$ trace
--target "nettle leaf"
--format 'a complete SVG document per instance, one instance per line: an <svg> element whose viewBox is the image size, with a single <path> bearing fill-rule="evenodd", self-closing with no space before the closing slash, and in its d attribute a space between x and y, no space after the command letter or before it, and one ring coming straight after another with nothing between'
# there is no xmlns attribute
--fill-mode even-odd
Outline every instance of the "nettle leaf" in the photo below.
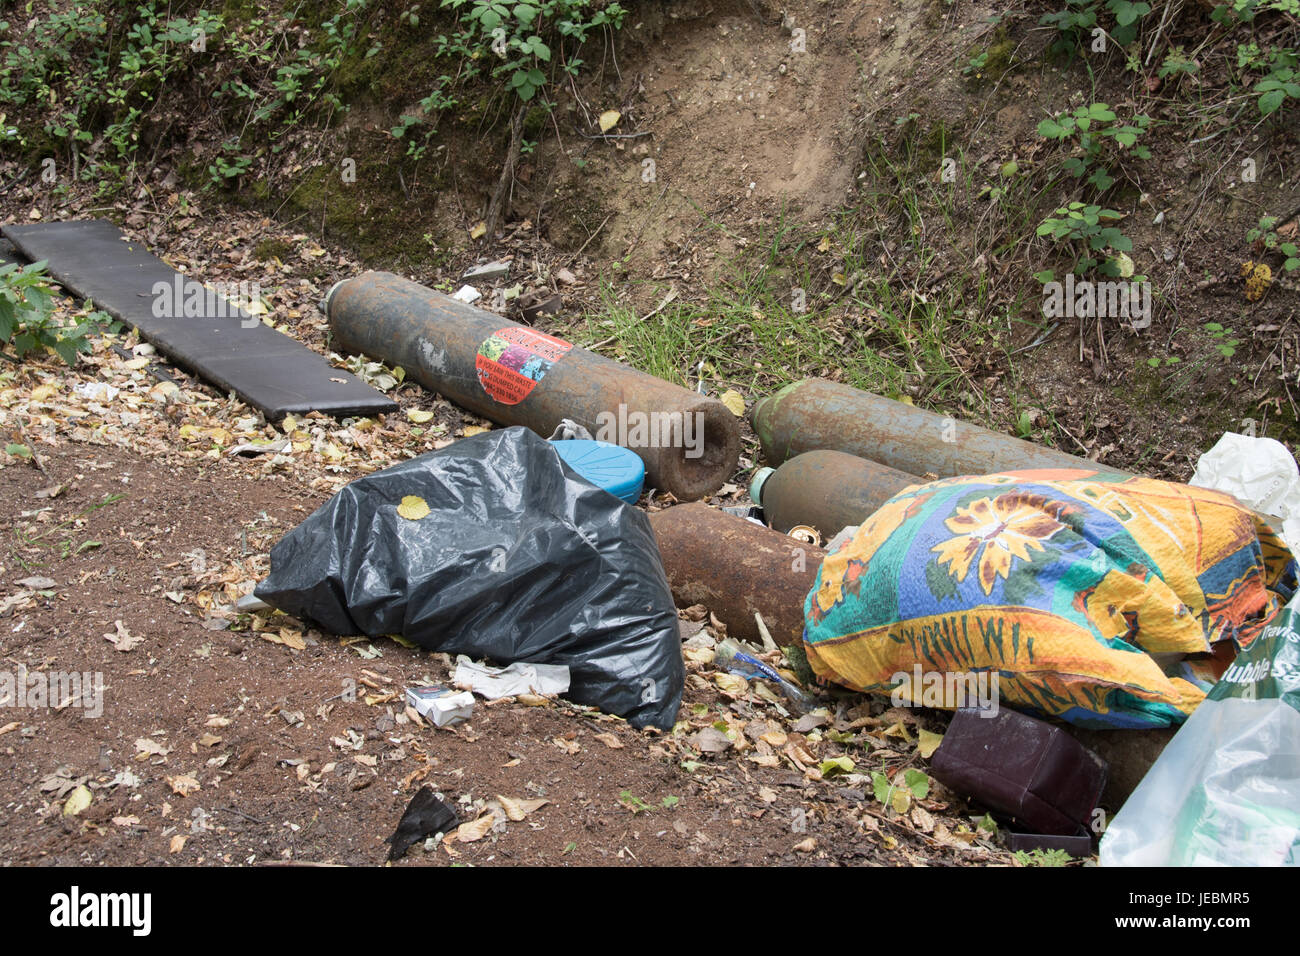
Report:
<svg viewBox="0 0 1300 956"><path fill-rule="evenodd" d="M43 288L33 285L25 289L24 294L25 299L34 311L40 313L47 313L51 311L52 307L52 301L50 296Z"/></svg>
<svg viewBox="0 0 1300 956"><path fill-rule="evenodd" d="M1284 100L1286 95L1284 91L1280 89L1275 89L1264 93L1259 98L1258 104L1261 115L1266 116L1274 112L1280 107Z"/></svg>
<svg viewBox="0 0 1300 956"><path fill-rule="evenodd" d="M1045 119L1037 126L1037 131L1040 136L1053 139L1059 139L1067 137L1070 131L1052 119Z"/></svg>
<svg viewBox="0 0 1300 956"><path fill-rule="evenodd" d="M36 348L38 343L34 335L25 331L14 336L12 340L12 345L15 352L20 359Z"/></svg>
<svg viewBox="0 0 1300 956"><path fill-rule="evenodd" d="M68 366L75 366L78 354L82 349L77 341L69 339L60 339L49 344L50 348L63 359Z"/></svg>

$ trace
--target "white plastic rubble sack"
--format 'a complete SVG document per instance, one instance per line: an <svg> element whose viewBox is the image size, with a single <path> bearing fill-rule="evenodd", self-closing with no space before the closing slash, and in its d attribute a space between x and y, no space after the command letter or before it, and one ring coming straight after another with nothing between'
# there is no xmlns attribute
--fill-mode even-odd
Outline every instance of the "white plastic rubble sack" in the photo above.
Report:
<svg viewBox="0 0 1300 956"><path fill-rule="evenodd" d="M1199 458L1190 485L1229 493L1252 510L1280 519L1282 537L1294 552L1300 553L1300 470L1294 457L1283 444L1274 439L1226 432L1213 447Z"/></svg>
<svg viewBox="0 0 1300 956"><path fill-rule="evenodd" d="M1216 866L1300 864L1300 598L1293 598L1245 649L1177 733L1103 835L1099 856L1102 866Z"/></svg>

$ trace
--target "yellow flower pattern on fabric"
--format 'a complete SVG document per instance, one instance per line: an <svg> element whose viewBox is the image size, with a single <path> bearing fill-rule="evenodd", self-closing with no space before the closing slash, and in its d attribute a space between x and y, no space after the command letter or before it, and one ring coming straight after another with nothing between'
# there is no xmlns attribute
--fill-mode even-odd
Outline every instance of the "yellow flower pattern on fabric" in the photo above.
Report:
<svg viewBox="0 0 1300 956"><path fill-rule="evenodd" d="M1065 526L1043 512L1041 499L1009 492L996 498L983 498L958 511L944 523L956 536L932 548L939 556L939 563L948 565L950 573L960 582L965 580L973 563L978 560L978 580L985 594L990 594L997 577L1008 578L1013 558L1030 561L1029 549L1044 551L1041 541L1049 539Z"/></svg>

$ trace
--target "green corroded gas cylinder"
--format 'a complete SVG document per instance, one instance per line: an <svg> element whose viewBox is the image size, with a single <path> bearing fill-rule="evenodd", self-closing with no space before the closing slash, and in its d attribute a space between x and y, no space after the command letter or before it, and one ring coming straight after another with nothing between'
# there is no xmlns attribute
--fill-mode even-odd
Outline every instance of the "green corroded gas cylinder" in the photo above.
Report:
<svg viewBox="0 0 1300 956"><path fill-rule="evenodd" d="M1035 469L1074 469L1118 471L1085 459L844 385L820 379L810 379L792 384L755 404L750 419L760 440L767 464L774 466L804 452L829 448L862 457L916 476L931 474L941 478Z"/></svg>
<svg viewBox="0 0 1300 956"><path fill-rule="evenodd" d="M904 489L921 481L918 477L860 457L832 450L817 450L797 455L775 469L763 468L756 472L750 486L750 497L763 508L767 523L782 533L800 525L812 527L828 540L845 527L858 525L890 498Z"/></svg>

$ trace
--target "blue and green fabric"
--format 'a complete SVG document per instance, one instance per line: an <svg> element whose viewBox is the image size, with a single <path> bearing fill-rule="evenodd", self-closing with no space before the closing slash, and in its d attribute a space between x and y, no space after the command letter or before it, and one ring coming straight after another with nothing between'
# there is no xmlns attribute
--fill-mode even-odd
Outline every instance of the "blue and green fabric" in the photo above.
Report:
<svg viewBox="0 0 1300 956"><path fill-rule="evenodd" d="M1051 469L954 478L908 487L870 517L847 544L825 558L805 605L805 649L818 676L856 690L889 694L897 688L899 672L997 673L1000 702L1026 712L1092 727L1159 727L1182 722L1204 697L1204 690L1178 676L1167 676L1152 655L1209 653L1211 643L1231 638L1246 648L1296 588L1296 562L1280 537L1260 517L1223 492L1099 471Z"/></svg>

